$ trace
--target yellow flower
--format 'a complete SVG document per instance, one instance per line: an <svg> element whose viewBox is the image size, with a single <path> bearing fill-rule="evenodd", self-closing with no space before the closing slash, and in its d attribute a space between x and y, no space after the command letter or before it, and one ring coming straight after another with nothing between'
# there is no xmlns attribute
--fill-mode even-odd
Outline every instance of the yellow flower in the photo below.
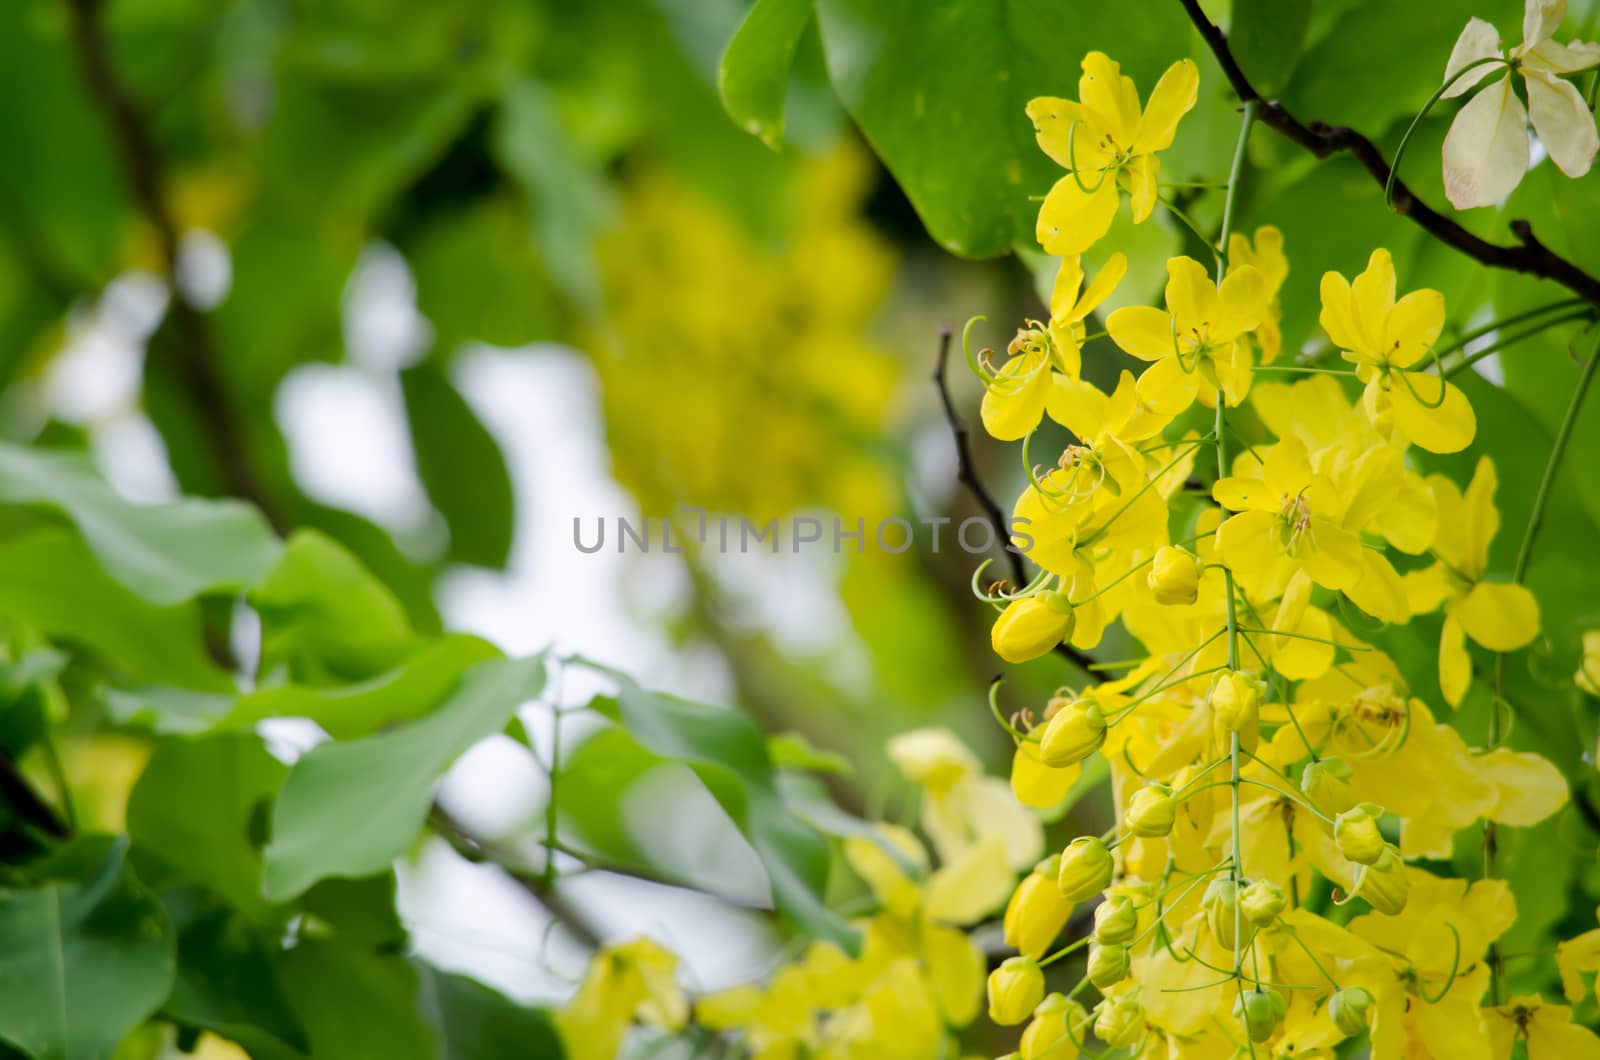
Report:
<svg viewBox="0 0 1600 1060"><path fill-rule="evenodd" d="M1022 1060L1075 1060L1080 1054L1079 1045L1089 1022L1088 1015L1081 1005L1058 994L1051 994L1036 1007L1033 1018L1023 1032L1019 1045Z"/></svg>
<svg viewBox="0 0 1600 1060"><path fill-rule="evenodd" d="M1083 58L1078 102L1046 96L1034 99L1026 106L1042 150L1069 172L1052 187L1040 209L1036 237L1047 253L1059 256L1081 254L1107 233L1119 203L1118 187L1129 192L1135 224L1144 221L1152 212L1157 196L1158 153L1171 145L1178 123L1197 101L1198 69L1188 58L1176 62L1163 74L1142 112L1136 86L1108 56L1095 50Z"/></svg>
<svg viewBox="0 0 1600 1060"><path fill-rule="evenodd" d="M1002 1026L1016 1025L1025 1021L1044 997L1044 976L1038 964L1032 957L1017 956L1007 959L990 974L988 981L988 1013L991 1021Z"/></svg>
<svg viewBox="0 0 1600 1060"><path fill-rule="evenodd" d="M1057 881L1061 892L1066 899L1074 903L1084 901L1098 893L1108 885L1114 868L1113 856L1099 838L1086 836L1075 839L1066 847L1061 856Z"/></svg>
<svg viewBox="0 0 1600 1060"><path fill-rule="evenodd" d="M1587 992L1581 977L1583 973L1600 970L1600 929L1594 929L1558 943L1556 951L1556 960L1567 1000L1575 1003L1581 1001ZM1596 916L1600 919L1600 909Z"/></svg>
<svg viewBox="0 0 1600 1060"><path fill-rule="evenodd" d="M1086 288L1080 258L1075 255L1062 259L1051 295L1051 318L1047 326L1034 322L1019 331L1008 347L1009 358L993 376L986 379L986 391L980 408L985 429L998 440L1019 440L1039 425L1057 373L1067 380L1078 381L1081 367L1081 343L1086 333L1085 319L1110 295L1125 273L1128 261L1122 253L1113 254Z"/></svg>
<svg viewBox="0 0 1600 1060"><path fill-rule="evenodd" d="M1443 93L1442 99L1465 94L1487 77L1495 77L1455 117L1443 146L1443 174L1446 197L1458 210L1495 204L1509 195L1529 168L1528 119L1557 168L1571 178L1586 174L1600 145L1593 114L1578 90L1562 77L1600 64L1600 45L1579 42L1563 45L1551 40L1565 14L1566 0L1526 0L1522 43L1505 54L1496 28L1480 18L1471 18L1452 49L1445 73L1446 82L1457 78ZM1529 105L1527 110L1513 91L1513 72L1523 77Z"/></svg>
<svg viewBox="0 0 1600 1060"><path fill-rule="evenodd" d="M1582 656L1580 666L1574 677L1574 681L1580 689L1590 696L1600 697L1600 629L1591 629L1582 633Z"/></svg>
<svg viewBox="0 0 1600 1060"><path fill-rule="evenodd" d="M1068 596L1058 592L1044 592L1012 600L997 618L991 630L992 649L1004 660L1015 664L1044 656L1073 633L1074 610Z"/></svg>
<svg viewBox="0 0 1600 1060"><path fill-rule="evenodd" d="M1388 250L1373 250L1366 270L1352 282L1334 270L1324 274L1321 284L1321 326L1367 386L1362 399L1369 420L1381 430L1392 420L1392 429L1413 444L1436 453L1452 453L1468 446L1476 433L1475 413L1460 389L1431 373L1410 370L1427 356L1444 323L1445 309L1442 294L1432 289L1418 289L1396 300L1396 275Z"/></svg>
<svg viewBox="0 0 1600 1060"><path fill-rule="evenodd" d="M1445 476L1428 477L1439 511L1439 533L1432 550L1439 561L1425 570L1408 574L1403 581L1413 610L1420 613L1444 606L1446 615L1441 638L1439 657L1440 686L1446 700L1452 707L1461 701L1471 680L1471 663L1465 647L1466 637L1495 652L1509 652L1533 642L1541 627L1537 599L1522 585L1485 581L1490 544L1499 529L1499 515L1493 504L1497 483L1495 467L1487 457L1481 457L1465 495Z"/></svg>
<svg viewBox="0 0 1600 1060"><path fill-rule="evenodd" d="M1056 881L1059 863L1053 858L1043 863L1020 882L1008 903L1003 921L1004 941L1024 956L1036 958L1042 957L1067 923L1075 904L1062 895Z"/></svg>
<svg viewBox="0 0 1600 1060"><path fill-rule="evenodd" d="M687 1003L674 978L677 958L649 939L642 938L623 944L606 946L593 957L586 977L571 1001L555 1015L555 1024L565 1044L567 1055L575 1060L612 1060L621 1050L624 1037L635 1019L673 1031L682 1028L688 1016Z"/></svg>
<svg viewBox="0 0 1600 1060"><path fill-rule="evenodd" d="M1058 768L1078 764L1101 746L1106 740L1107 725L1100 706L1092 700L1086 699L1071 703L1059 709L1045 725L1039 747L1040 757L1045 764Z"/></svg>
<svg viewBox="0 0 1600 1060"><path fill-rule="evenodd" d="M1241 233L1230 233L1228 245L1227 271L1231 272L1242 267L1253 267L1261 274L1268 300L1267 308L1261 322L1251 334L1261 351L1261 363L1272 363L1282 348L1281 321L1281 305L1278 296L1289 270L1288 260L1283 251L1283 235L1274 225L1259 226L1254 235L1254 244Z"/></svg>
<svg viewBox="0 0 1600 1060"><path fill-rule="evenodd" d="M1509 1004L1483 1010L1491 1043L1493 1060L1508 1060L1512 1055L1514 1044L1517 1040L1525 1041L1528 1060L1600 1060L1600 1038L1583 1026L1570 1022L1571 1010L1568 1006L1548 1004L1538 996L1514 997Z"/></svg>
<svg viewBox="0 0 1600 1060"><path fill-rule="evenodd" d="M1229 405L1240 402L1250 387L1252 373L1248 347L1238 340L1258 326L1266 313L1268 290L1261 273L1248 264L1230 271L1219 285L1212 282L1203 266L1187 256L1168 260L1164 310L1142 306L1122 307L1107 318L1108 334L1124 352L1152 363L1138 381L1138 395L1161 415L1177 415L1198 399L1213 406L1217 390L1224 390Z"/></svg>
<svg viewBox="0 0 1600 1060"><path fill-rule="evenodd" d="M1146 580L1156 601L1164 605L1189 605L1194 603L1198 593L1199 567L1194 555L1183 549L1170 546L1163 546L1156 551Z"/></svg>

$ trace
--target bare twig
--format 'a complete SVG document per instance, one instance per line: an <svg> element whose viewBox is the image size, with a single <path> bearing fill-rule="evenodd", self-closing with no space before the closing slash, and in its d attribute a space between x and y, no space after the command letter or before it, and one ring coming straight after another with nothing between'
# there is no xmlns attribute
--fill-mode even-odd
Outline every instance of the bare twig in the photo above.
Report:
<svg viewBox="0 0 1600 1060"><path fill-rule="evenodd" d="M176 346L178 377L201 424L217 464L223 491L252 502L277 529L285 527L268 491L254 473L249 448L235 418L219 368L219 356L205 317L186 301L178 282L179 232L162 193L163 162L143 110L115 70L99 18L101 0L65 0L71 15L74 50L90 95L106 119L133 199L156 235L164 275L172 294L172 320L178 336Z"/></svg>
<svg viewBox="0 0 1600 1060"><path fill-rule="evenodd" d="M1555 282L1594 305L1600 305L1600 280L1544 245L1534 235L1530 223L1516 219L1509 224L1518 244L1502 244L1486 241L1424 203L1397 175L1392 184L1392 207L1439 240L1486 266L1528 274ZM1240 68L1223 33L1202 10L1199 0L1180 0L1242 103L1258 102L1257 120L1321 159L1343 151L1353 156L1382 188L1391 180L1391 168L1376 144L1351 127L1302 122L1277 101L1264 99Z"/></svg>
<svg viewBox="0 0 1600 1060"><path fill-rule="evenodd" d="M956 411L947 383L947 367L952 337L951 329L946 325L941 327L939 345L933 381L938 389L945 417L952 435L958 459L957 478L970 492L994 529L1008 563L1014 586L1025 586L1029 581L1020 553L1007 546L1011 537L1008 520L1002 510L979 478L971 452L969 432ZM1093 662L1092 658L1068 644L1062 642L1054 650L1060 655L1086 671Z"/></svg>

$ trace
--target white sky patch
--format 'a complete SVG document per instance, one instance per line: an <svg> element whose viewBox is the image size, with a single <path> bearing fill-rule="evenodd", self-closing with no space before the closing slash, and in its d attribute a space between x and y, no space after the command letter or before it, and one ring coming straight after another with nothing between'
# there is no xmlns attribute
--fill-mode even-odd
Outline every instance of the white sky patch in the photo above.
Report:
<svg viewBox="0 0 1600 1060"><path fill-rule="evenodd" d="M131 501L148 504L175 500L180 494L178 482L172 472L164 440L148 417L138 412L126 412L99 423L91 434L91 451L96 464L115 489Z"/></svg>
<svg viewBox="0 0 1600 1060"><path fill-rule="evenodd" d="M214 233L205 229L191 229L184 233L180 243L176 269L177 286L188 304L202 311L214 309L226 299L232 280L231 256L226 243Z"/></svg>
<svg viewBox="0 0 1600 1060"><path fill-rule="evenodd" d="M432 343L433 328L417 309L415 283L404 257L390 245L375 242L364 249L346 285L343 300L343 328L345 347L349 358L356 363L375 370L397 370L414 364L422 358Z"/></svg>

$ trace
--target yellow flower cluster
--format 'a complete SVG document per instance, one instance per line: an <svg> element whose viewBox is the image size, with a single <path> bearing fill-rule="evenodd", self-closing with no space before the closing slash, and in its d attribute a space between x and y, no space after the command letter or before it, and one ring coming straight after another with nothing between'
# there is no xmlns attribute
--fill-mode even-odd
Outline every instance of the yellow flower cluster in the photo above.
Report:
<svg viewBox="0 0 1600 1060"><path fill-rule="evenodd" d="M998 369L989 353L972 360L986 387L984 423L996 438L1029 442L1046 416L1076 437L1049 471L1035 467L1013 513L1028 526L1036 579L992 591L994 650L1012 662L1041 656L1063 641L1091 650L1116 620L1143 648L1119 675L1056 693L1041 713L1023 712L1006 725L1016 743L1011 790L1026 806L1056 805L1092 754L1108 765L1118 823L1104 835L1078 837L1021 879L1005 915L1005 940L1018 951L989 977L990 1018L1020 1026L1022 1060L1067 1060L1101 1045L1148 1057L1332 1057L1345 1039L1369 1034L1372 1057L1507 1057L1520 1039L1531 1057L1600 1057L1600 1039L1537 997L1499 1003L1493 947L1515 918L1515 901L1504 881L1444 879L1409 863L1451 857L1454 833L1479 821L1527 827L1558 811L1568 797L1564 778L1545 758L1500 747L1475 748L1437 714L1461 701L1473 678L1467 639L1497 653L1526 647L1539 632L1539 606L1526 588L1491 577L1488 548L1498 529L1495 466L1484 457L1467 485L1416 472L1408 451L1459 452L1477 431L1469 400L1428 362L1446 318L1442 295L1429 289L1401 293L1388 251L1377 249L1359 276L1324 275L1320 323L1332 349L1354 368L1302 360L1292 384L1259 374L1281 349L1277 292L1289 270L1278 230L1219 238L1215 273L1187 256L1169 260L1163 305L1120 307L1104 320L1111 342L1145 365L1106 393L1080 376L1085 321L1125 273L1117 255L1085 289L1079 255L1106 232L1122 187L1141 221L1157 199L1156 159L1195 97L1193 64L1174 64L1141 114L1136 88L1104 54L1086 57L1079 101L1036 99L1029 107L1043 150L1070 170L1040 208L1039 241L1064 257L1048 324L1026 326ZM1425 703L1369 634L1442 609L1441 703ZM1574 1001L1585 993L1579 973L1600 967L1600 930L1566 944L1560 963ZM1049 992L1055 962L1082 949L1087 971L1071 991ZM1072 907L1094 902L1093 929L1062 938Z"/></svg>

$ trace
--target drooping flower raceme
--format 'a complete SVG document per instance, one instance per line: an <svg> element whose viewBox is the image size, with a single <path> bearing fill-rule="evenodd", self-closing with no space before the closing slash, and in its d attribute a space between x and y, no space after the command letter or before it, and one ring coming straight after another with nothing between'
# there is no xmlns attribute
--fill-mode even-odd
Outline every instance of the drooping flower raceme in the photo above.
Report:
<svg viewBox="0 0 1600 1060"><path fill-rule="evenodd" d="M1566 13L1566 0L1526 0L1522 43L1505 53L1497 29L1476 16L1467 23L1453 49L1446 68L1444 98L1460 97L1491 78L1456 115L1443 145L1443 178L1447 199L1459 209L1493 205L1511 194L1529 167L1528 119L1554 164L1570 178L1587 174L1600 144L1593 113L1575 86L1565 77L1600 64L1600 44L1575 41L1565 45L1552 40ZM1522 77L1528 101L1526 109L1514 90L1514 74Z"/></svg>

